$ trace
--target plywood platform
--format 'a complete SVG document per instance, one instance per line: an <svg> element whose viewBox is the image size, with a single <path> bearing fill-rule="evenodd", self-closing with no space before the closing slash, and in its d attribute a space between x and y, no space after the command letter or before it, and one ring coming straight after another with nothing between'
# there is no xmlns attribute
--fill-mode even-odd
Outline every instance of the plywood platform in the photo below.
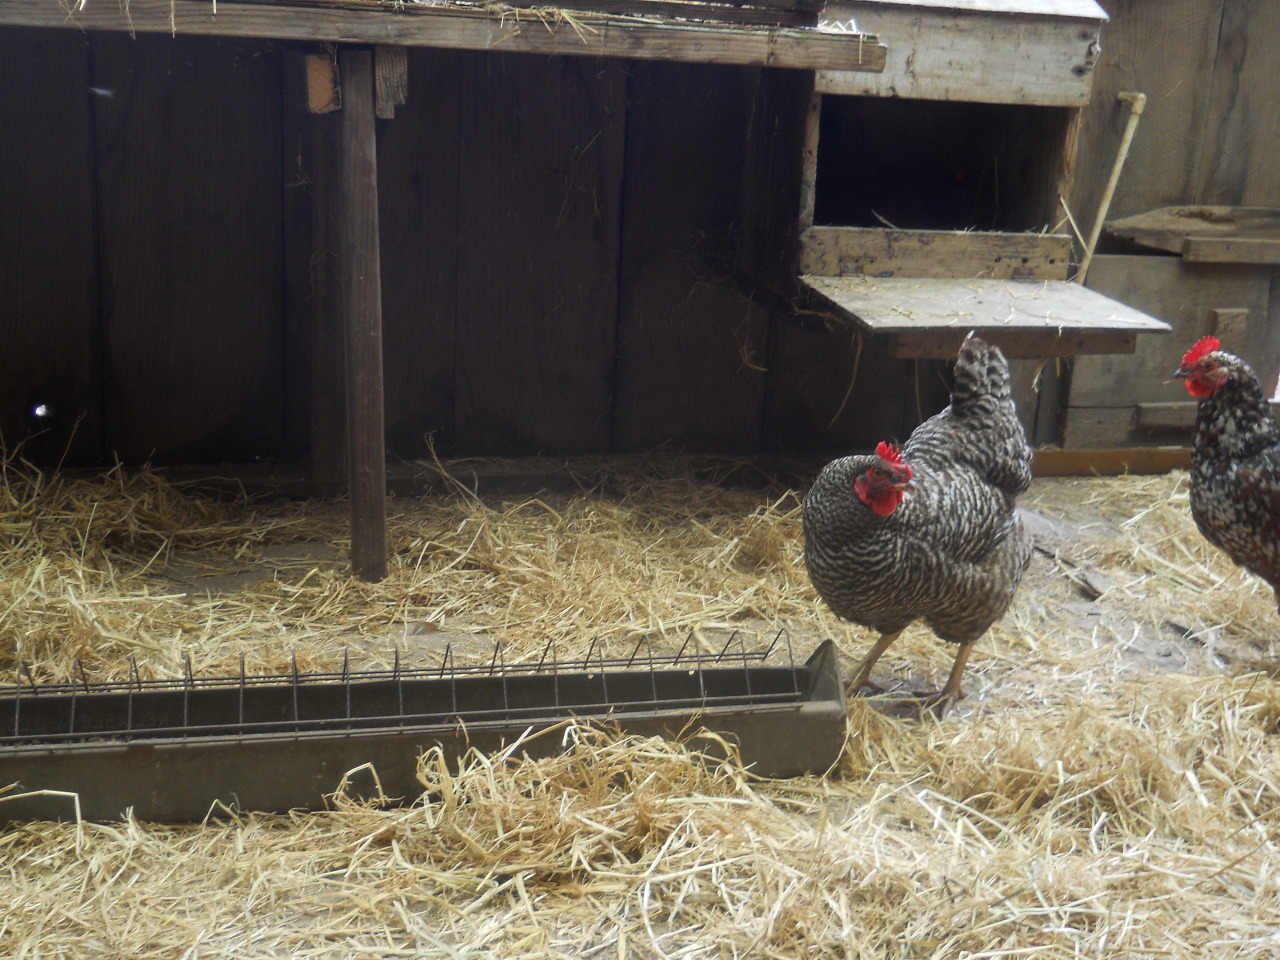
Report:
<svg viewBox="0 0 1280 960"><path fill-rule="evenodd" d="M1077 284L1064 281L1023 281L984 279L831 277L801 276L802 284L812 293L818 307L838 311L869 333L890 338L893 357L952 359L962 339L974 330L998 344L1008 356L1025 358L1082 354L1134 352L1138 333L1168 332L1168 324Z"/></svg>
<svg viewBox="0 0 1280 960"><path fill-rule="evenodd" d="M1112 234L1149 247L1179 254L1187 261L1213 263L1280 264L1280 208L1209 205L1165 207L1109 222L1106 229Z"/></svg>

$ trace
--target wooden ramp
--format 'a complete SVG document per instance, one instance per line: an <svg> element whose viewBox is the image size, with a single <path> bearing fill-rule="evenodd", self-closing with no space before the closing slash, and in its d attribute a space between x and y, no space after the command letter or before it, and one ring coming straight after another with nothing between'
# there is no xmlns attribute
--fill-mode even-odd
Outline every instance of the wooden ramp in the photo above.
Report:
<svg viewBox="0 0 1280 960"><path fill-rule="evenodd" d="M972 330L996 343L1012 359L1084 354L1133 353L1139 333L1168 332L1167 324L1075 283L1062 280L961 279L906 277L832 276L807 275L800 277L819 309L826 308L850 319L867 332L884 338L893 357L952 359L965 336Z"/></svg>

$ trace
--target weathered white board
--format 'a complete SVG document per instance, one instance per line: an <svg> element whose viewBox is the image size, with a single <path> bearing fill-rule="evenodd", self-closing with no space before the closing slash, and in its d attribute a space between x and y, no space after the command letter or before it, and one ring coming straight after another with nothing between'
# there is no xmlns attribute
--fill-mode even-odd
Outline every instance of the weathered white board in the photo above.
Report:
<svg viewBox="0 0 1280 960"><path fill-rule="evenodd" d="M891 338L890 350L895 357L951 357L962 339L972 330L993 340L1011 357L1035 357L1101 353L1132 353L1139 333L1168 332L1168 324L1078 284L1062 281L1031 282L1010 280L843 277L809 276L800 278L821 304L849 318L868 333Z"/></svg>
<svg viewBox="0 0 1280 960"><path fill-rule="evenodd" d="M826 68L815 76L818 93L1054 106L1083 107L1089 103L1093 68L1099 52L1099 32L1106 15L1094 4L1056 0L1047 4L979 2L962 3L894 4L844 1L827 4L821 25L828 30L853 29L878 36L888 52L884 69L873 77Z"/></svg>

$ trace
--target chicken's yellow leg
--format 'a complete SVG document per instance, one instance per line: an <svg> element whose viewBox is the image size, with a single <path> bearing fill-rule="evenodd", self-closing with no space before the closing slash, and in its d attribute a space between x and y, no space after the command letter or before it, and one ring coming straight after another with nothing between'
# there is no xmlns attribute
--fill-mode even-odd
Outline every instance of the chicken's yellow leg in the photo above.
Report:
<svg viewBox="0 0 1280 960"><path fill-rule="evenodd" d="M939 695L940 700L954 700L963 698L964 694L961 688L961 679L973 647L973 643L965 643L959 645L947 683Z"/></svg>
<svg viewBox="0 0 1280 960"><path fill-rule="evenodd" d="M937 708L937 715L941 717L948 705L966 696L961 688L961 681L965 668L973 647L973 643L959 644L948 680L942 690L934 693L922 693L916 694L923 699L925 708Z"/></svg>
<svg viewBox="0 0 1280 960"><path fill-rule="evenodd" d="M855 693L864 687L868 688L870 692L875 693L882 692L882 688L870 681L870 674L877 661L894 641L899 637L902 631L881 635L862 662L856 675L845 683L846 693Z"/></svg>

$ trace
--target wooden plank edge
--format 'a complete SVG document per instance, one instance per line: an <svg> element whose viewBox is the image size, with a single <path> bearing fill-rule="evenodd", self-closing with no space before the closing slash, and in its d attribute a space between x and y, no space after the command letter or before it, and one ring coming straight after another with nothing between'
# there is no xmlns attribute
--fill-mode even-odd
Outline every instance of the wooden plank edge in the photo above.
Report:
<svg viewBox="0 0 1280 960"><path fill-rule="evenodd" d="M1146 448L1078 449L1045 448L1035 450L1032 466L1034 477L1148 475L1168 473L1172 470L1184 470L1190 468L1191 452L1190 447L1151 447Z"/></svg>
<svg viewBox="0 0 1280 960"><path fill-rule="evenodd" d="M0 21L7 25L183 35L234 36L384 45L393 44L430 47L731 64L814 70L822 68L875 72L884 69L887 51L876 37L787 28L759 28L647 22L593 17L585 14L558 23L534 12L479 13L443 13L440 8L409 5L347 9L305 6L280 6L232 0L214 4L208 0L133 0L126 6L99 0L88 0L84 8L71 11L53 0L0 0Z"/></svg>
<svg viewBox="0 0 1280 960"><path fill-rule="evenodd" d="M1088 355L1108 355L1131 354L1136 351L1137 332L1103 331L1074 331L1064 332L1020 330L990 325L973 324L945 332L934 330L892 334L875 331L885 337L890 355L898 359L930 359L953 360L966 336L971 331L1000 347L1008 359L1039 359Z"/></svg>
<svg viewBox="0 0 1280 960"><path fill-rule="evenodd" d="M942 279L963 277L1022 280L1067 280L1071 265L1072 238L1065 234L897 229L807 225L800 237L799 273L818 276L865 276L882 277L909 276Z"/></svg>
<svg viewBox="0 0 1280 960"><path fill-rule="evenodd" d="M1280 238L1266 238L1235 236L1206 236L1190 235L1185 238L1182 248L1182 256L1185 261L1204 263L1275 265L1280 264Z"/></svg>

